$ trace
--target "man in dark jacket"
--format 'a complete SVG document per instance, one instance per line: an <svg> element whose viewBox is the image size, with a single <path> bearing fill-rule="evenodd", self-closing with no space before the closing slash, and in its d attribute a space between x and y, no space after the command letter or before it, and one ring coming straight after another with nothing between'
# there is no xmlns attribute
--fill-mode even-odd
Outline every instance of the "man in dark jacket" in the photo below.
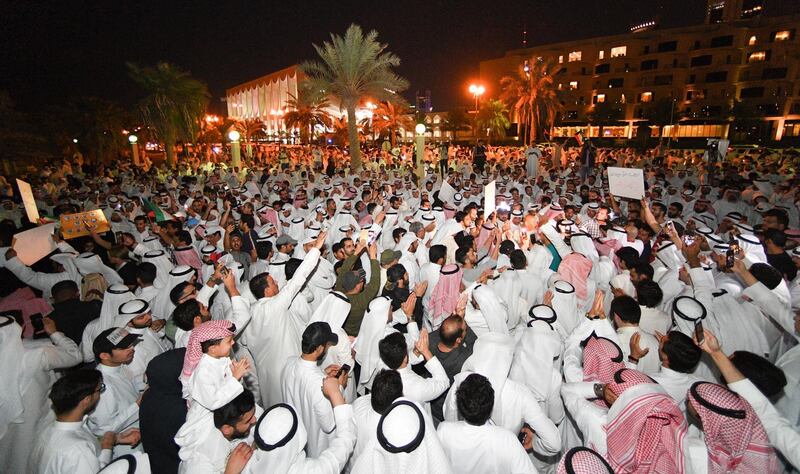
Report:
<svg viewBox="0 0 800 474"><path fill-rule="evenodd" d="M474 149L473 156L473 165L474 171L479 173L483 173L486 161L486 148L483 143L483 139L479 139Z"/></svg>
<svg viewBox="0 0 800 474"><path fill-rule="evenodd" d="M443 321L438 330L429 335L429 347L431 352L440 362L448 376L452 385L455 375L461 372L464 362L472 355L474 344L477 339L476 335L467 325L463 317L456 315L451 315ZM434 419L437 423L443 421L443 405L448 392L447 390L431 402L431 408Z"/></svg>
<svg viewBox="0 0 800 474"><path fill-rule="evenodd" d="M52 286L51 293L54 301L53 310L49 317L54 320L58 329L77 344L81 344L82 336L85 328L89 322L99 317L102 305L101 301L80 301L80 293L76 282L72 280L63 280Z"/></svg>

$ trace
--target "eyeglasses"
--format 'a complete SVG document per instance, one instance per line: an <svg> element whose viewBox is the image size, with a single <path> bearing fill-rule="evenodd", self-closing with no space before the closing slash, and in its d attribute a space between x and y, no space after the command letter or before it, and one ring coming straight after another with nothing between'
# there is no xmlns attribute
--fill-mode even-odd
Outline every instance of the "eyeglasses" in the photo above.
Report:
<svg viewBox="0 0 800 474"><path fill-rule="evenodd" d="M104 393L106 389L106 385L102 382L101 382L98 387L98 389L94 392L97 393Z"/></svg>

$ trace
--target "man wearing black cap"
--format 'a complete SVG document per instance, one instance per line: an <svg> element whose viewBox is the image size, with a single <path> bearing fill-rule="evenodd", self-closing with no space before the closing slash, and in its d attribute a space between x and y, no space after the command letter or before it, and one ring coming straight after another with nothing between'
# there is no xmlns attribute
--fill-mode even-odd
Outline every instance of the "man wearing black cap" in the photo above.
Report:
<svg viewBox="0 0 800 474"><path fill-rule="evenodd" d="M333 410L321 389L325 377L338 376L340 385L346 386L347 372L341 371L339 366L331 365L322 370L318 364L325 358L327 350L338 343L339 339L326 322L318 321L309 324L303 333L301 345L302 355L288 360L281 374L281 384L284 401L296 408L308 432L307 453L309 457L316 458L326 449L333 438L336 425Z"/></svg>
<svg viewBox="0 0 800 474"><path fill-rule="evenodd" d="M93 352L98 363L97 368L102 374L105 385L105 391L101 393L100 399L95 409L87 419L87 427L97 436L102 436L107 432L121 432L133 427L138 428L140 395L134 383L134 374L126 367L132 362L135 351L134 346L139 339L138 335L130 333L124 328L110 328L100 333L93 342ZM117 456L127 452L115 452Z"/></svg>

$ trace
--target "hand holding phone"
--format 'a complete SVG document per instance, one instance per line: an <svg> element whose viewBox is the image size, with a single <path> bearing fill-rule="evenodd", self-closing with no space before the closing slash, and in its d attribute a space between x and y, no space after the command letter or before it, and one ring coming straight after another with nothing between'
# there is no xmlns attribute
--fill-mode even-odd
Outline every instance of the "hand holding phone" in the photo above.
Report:
<svg viewBox="0 0 800 474"><path fill-rule="evenodd" d="M695 339L697 344L700 345L704 342L704 334L702 322L703 321L699 320L695 323Z"/></svg>

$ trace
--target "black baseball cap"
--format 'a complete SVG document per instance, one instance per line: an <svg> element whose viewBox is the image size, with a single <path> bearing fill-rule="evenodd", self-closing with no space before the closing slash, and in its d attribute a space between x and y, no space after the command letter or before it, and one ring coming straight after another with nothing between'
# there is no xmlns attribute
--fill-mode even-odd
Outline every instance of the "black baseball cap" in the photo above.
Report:
<svg viewBox="0 0 800 474"><path fill-rule="evenodd" d="M136 334L130 333L124 328L118 328L114 327L106 330L102 332L94 339L92 347L93 352L97 358L102 353L111 353L113 349L125 349L130 347L139 341L140 336Z"/></svg>
<svg viewBox="0 0 800 474"><path fill-rule="evenodd" d="M338 344L339 339L337 334L332 331L330 326L327 322L317 321L308 325L303 333L301 345L302 352L306 354L313 352L317 347L330 343L335 345Z"/></svg>

